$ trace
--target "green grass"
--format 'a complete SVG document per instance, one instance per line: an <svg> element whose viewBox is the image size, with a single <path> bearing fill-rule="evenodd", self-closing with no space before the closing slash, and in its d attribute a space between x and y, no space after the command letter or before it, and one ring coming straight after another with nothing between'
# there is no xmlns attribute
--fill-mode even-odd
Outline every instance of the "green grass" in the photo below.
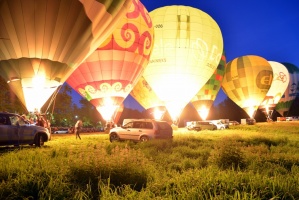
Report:
<svg viewBox="0 0 299 200"><path fill-rule="evenodd" d="M0 148L0 199L299 199L299 122L283 123L259 123L253 126L242 125L232 127L228 130L218 131L187 131L183 129L175 130L173 141L157 140L144 143L122 142L110 143L107 134L82 134L82 140L76 140L74 135L59 136L54 135L52 140L41 148L26 146L18 148Z"/></svg>

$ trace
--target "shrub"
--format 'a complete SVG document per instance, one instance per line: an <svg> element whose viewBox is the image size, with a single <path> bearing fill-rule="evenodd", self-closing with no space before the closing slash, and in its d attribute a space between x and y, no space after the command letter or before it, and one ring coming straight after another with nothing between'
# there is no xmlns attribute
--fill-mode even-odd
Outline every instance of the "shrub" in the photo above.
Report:
<svg viewBox="0 0 299 200"><path fill-rule="evenodd" d="M225 169L229 169L234 168L234 169L238 168L243 169L246 167L246 164L243 152L242 153L240 144L234 140L230 138L223 138L223 140L215 144L214 149L211 154L210 160L211 162L216 164L219 168Z"/></svg>

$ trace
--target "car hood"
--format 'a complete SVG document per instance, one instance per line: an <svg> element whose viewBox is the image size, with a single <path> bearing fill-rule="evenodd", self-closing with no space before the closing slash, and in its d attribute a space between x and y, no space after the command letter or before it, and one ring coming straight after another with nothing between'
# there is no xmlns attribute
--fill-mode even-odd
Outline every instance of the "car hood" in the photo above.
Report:
<svg viewBox="0 0 299 200"><path fill-rule="evenodd" d="M123 130L125 128L119 127L115 127L109 130L111 131L109 132L119 130Z"/></svg>

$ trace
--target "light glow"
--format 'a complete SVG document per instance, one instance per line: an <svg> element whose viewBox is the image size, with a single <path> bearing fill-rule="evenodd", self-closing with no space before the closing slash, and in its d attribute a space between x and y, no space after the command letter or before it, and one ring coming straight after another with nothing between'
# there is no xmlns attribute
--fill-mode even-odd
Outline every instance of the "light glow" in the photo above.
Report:
<svg viewBox="0 0 299 200"><path fill-rule="evenodd" d="M209 113L209 109L207 107L203 106L198 110L198 113L202 119L202 120L206 120L207 117Z"/></svg>
<svg viewBox="0 0 299 200"><path fill-rule="evenodd" d="M179 103L181 102L175 103L177 102L174 101L166 103L165 107L167 108L169 114L172 119L172 120L175 125L178 121L182 111L184 109L185 105L184 103Z"/></svg>
<svg viewBox="0 0 299 200"><path fill-rule="evenodd" d="M253 107L255 106L252 106L248 108L247 114L248 114L250 118L254 118L255 110L257 110Z"/></svg>
<svg viewBox="0 0 299 200"><path fill-rule="evenodd" d="M112 104L114 103L112 99L108 97L109 98L104 98L104 105L96 107L96 108L101 115L105 121L109 121L113 119L112 118L114 114L118 108L120 106Z"/></svg>
<svg viewBox="0 0 299 200"><path fill-rule="evenodd" d="M40 75L36 75L32 78L25 78L21 80L23 88L22 87L25 101L25 105L28 111L31 112L38 111L39 113L41 108L50 97L53 94L60 84L60 83L56 81L46 80L45 75L44 75L38 74Z"/></svg>
<svg viewBox="0 0 299 200"><path fill-rule="evenodd" d="M154 114L154 118L157 120L161 120L165 112L165 110L160 110L159 108L155 108L153 114Z"/></svg>

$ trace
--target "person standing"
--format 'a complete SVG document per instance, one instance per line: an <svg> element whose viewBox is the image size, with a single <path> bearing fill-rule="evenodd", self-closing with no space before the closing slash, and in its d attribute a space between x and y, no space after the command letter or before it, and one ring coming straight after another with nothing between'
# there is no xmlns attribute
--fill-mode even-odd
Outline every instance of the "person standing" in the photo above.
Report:
<svg viewBox="0 0 299 200"><path fill-rule="evenodd" d="M83 126L82 120L78 120L75 125L75 129L76 139L79 138L81 141L80 132L82 128L82 124Z"/></svg>

